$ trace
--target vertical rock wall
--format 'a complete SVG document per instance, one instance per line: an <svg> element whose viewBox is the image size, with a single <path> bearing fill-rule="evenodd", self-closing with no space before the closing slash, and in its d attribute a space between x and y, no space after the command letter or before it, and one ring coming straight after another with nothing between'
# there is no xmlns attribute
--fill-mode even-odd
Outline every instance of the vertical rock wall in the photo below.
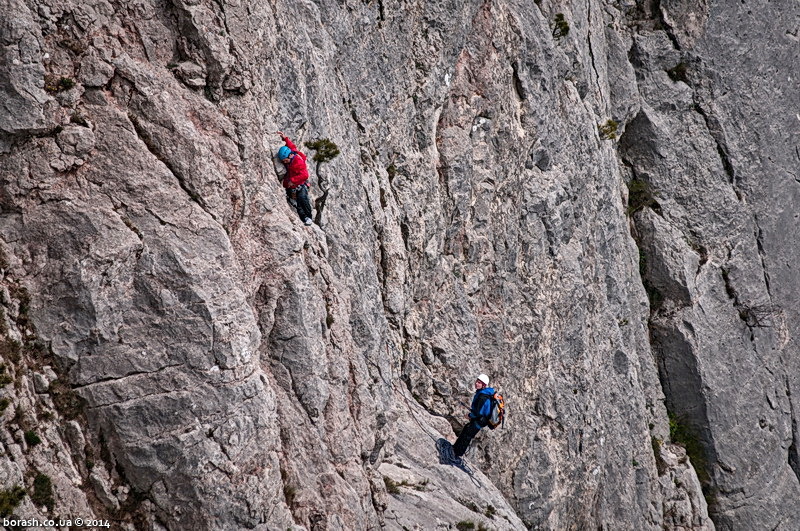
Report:
<svg viewBox="0 0 800 531"><path fill-rule="evenodd" d="M726 528L790 526L797 518L798 463L792 243L795 141L799 124L788 117L799 94L785 72L797 53L797 17L769 30L767 23L779 7L681 3L421 2L11 1L1 8L0 139L3 269L7 323L4 341L41 346L4 359L21 385L1 391L14 406L4 413L4 490L19 484L33 493L33 465L73 479L55 483L52 508L29 496L12 510L20 517L87 511L129 528L286 529L446 528L462 521L497 528L711 529ZM319 225L303 227L286 201L271 165L279 128L299 142L328 137L342 148L340 157L312 168ZM472 474L438 464L435 439L454 436L476 372L488 372L510 401L507 426L479 436L469 457ZM43 427L45 446L23 447L24 422ZM21 288L29 292L29 322L18 322ZM10 410L19 408L28 419L12 429ZM744 49L768 45L775 53L755 57ZM66 395L75 407L66 412L55 398ZM46 365L63 386L48 387ZM30 392L36 366L44 383ZM757 101L781 98L765 112Z"/></svg>
<svg viewBox="0 0 800 531"><path fill-rule="evenodd" d="M643 279L651 300L651 337L672 422L682 425L690 445L695 447L693 459L718 526L723 529L764 528L791 528L798 519L797 416L793 391L797 388L795 281L791 279L797 221L797 142L800 120L787 111L800 100L792 67L800 58L797 37L797 5L755 6L727 3L694 6L662 2L660 16L665 31L639 31L630 51L643 106L626 128L619 151L634 180L654 204L633 215L641 253Z"/></svg>

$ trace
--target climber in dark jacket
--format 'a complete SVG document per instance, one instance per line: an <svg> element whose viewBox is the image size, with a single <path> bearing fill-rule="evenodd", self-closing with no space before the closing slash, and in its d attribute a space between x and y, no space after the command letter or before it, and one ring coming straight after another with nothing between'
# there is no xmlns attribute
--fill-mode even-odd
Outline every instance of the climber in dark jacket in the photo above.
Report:
<svg viewBox="0 0 800 531"><path fill-rule="evenodd" d="M488 424L491 413L492 403L491 399L496 391L492 388L488 387L489 381L489 377L484 374L480 374L477 378L474 385L476 390L468 416L470 421L462 430L454 446L454 454L459 458L463 456L472 440L479 431Z"/></svg>
<svg viewBox="0 0 800 531"><path fill-rule="evenodd" d="M285 166L287 171L282 183L287 192L287 198L296 202L296 210L301 220L307 225L311 225L312 221L311 217L312 211L308 194L308 181L309 175L306 163L307 156L298 150L295 144L287 137L281 131L276 132L286 144L278 150L278 158Z"/></svg>

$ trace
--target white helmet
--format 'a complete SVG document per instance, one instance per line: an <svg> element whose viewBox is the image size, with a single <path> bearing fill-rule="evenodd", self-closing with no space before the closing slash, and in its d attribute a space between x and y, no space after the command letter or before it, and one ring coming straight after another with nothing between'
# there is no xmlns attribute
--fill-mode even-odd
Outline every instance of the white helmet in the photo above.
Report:
<svg viewBox="0 0 800 531"><path fill-rule="evenodd" d="M485 374L480 374L476 379L482 382L487 386L488 386L490 381L488 376Z"/></svg>

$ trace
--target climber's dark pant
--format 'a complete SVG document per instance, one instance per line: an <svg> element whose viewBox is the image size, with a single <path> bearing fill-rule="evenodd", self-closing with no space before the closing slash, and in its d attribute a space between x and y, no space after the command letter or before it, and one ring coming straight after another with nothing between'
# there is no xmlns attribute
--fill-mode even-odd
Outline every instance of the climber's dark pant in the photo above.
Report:
<svg viewBox="0 0 800 531"><path fill-rule="evenodd" d="M463 428L454 446L454 454L458 457L463 456L472 440L475 436L480 431L481 427L477 422L471 421Z"/></svg>
<svg viewBox="0 0 800 531"><path fill-rule="evenodd" d="M312 217L312 209L309 198L307 185L302 185L294 189L286 189L287 198L292 199L293 192L296 191L296 195L294 198L296 201L296 209L299 216L302 221Z"/></svg>

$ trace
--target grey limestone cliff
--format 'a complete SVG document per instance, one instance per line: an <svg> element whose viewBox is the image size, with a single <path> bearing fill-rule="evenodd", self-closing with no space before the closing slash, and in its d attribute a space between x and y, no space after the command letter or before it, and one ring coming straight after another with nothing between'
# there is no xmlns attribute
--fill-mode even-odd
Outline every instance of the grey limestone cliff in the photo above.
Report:
<svg viewBox="0 0 800 531"><path fill-rule="evenodd" d="M800 12L797 2L554 1L251 0L6 0L0 7L0 208L2 332L0 510L17 518L96 517L122 529L455 529L796 529L800 514L798 254ZM310 165L317 224L305 227L287 203L272 163L280 128L298 143L330 138L342 151L336 159ZM486 371L510 403L505 427L478 435L464 470L439 463L435 442L456 436L475 376Z"/></svg>

